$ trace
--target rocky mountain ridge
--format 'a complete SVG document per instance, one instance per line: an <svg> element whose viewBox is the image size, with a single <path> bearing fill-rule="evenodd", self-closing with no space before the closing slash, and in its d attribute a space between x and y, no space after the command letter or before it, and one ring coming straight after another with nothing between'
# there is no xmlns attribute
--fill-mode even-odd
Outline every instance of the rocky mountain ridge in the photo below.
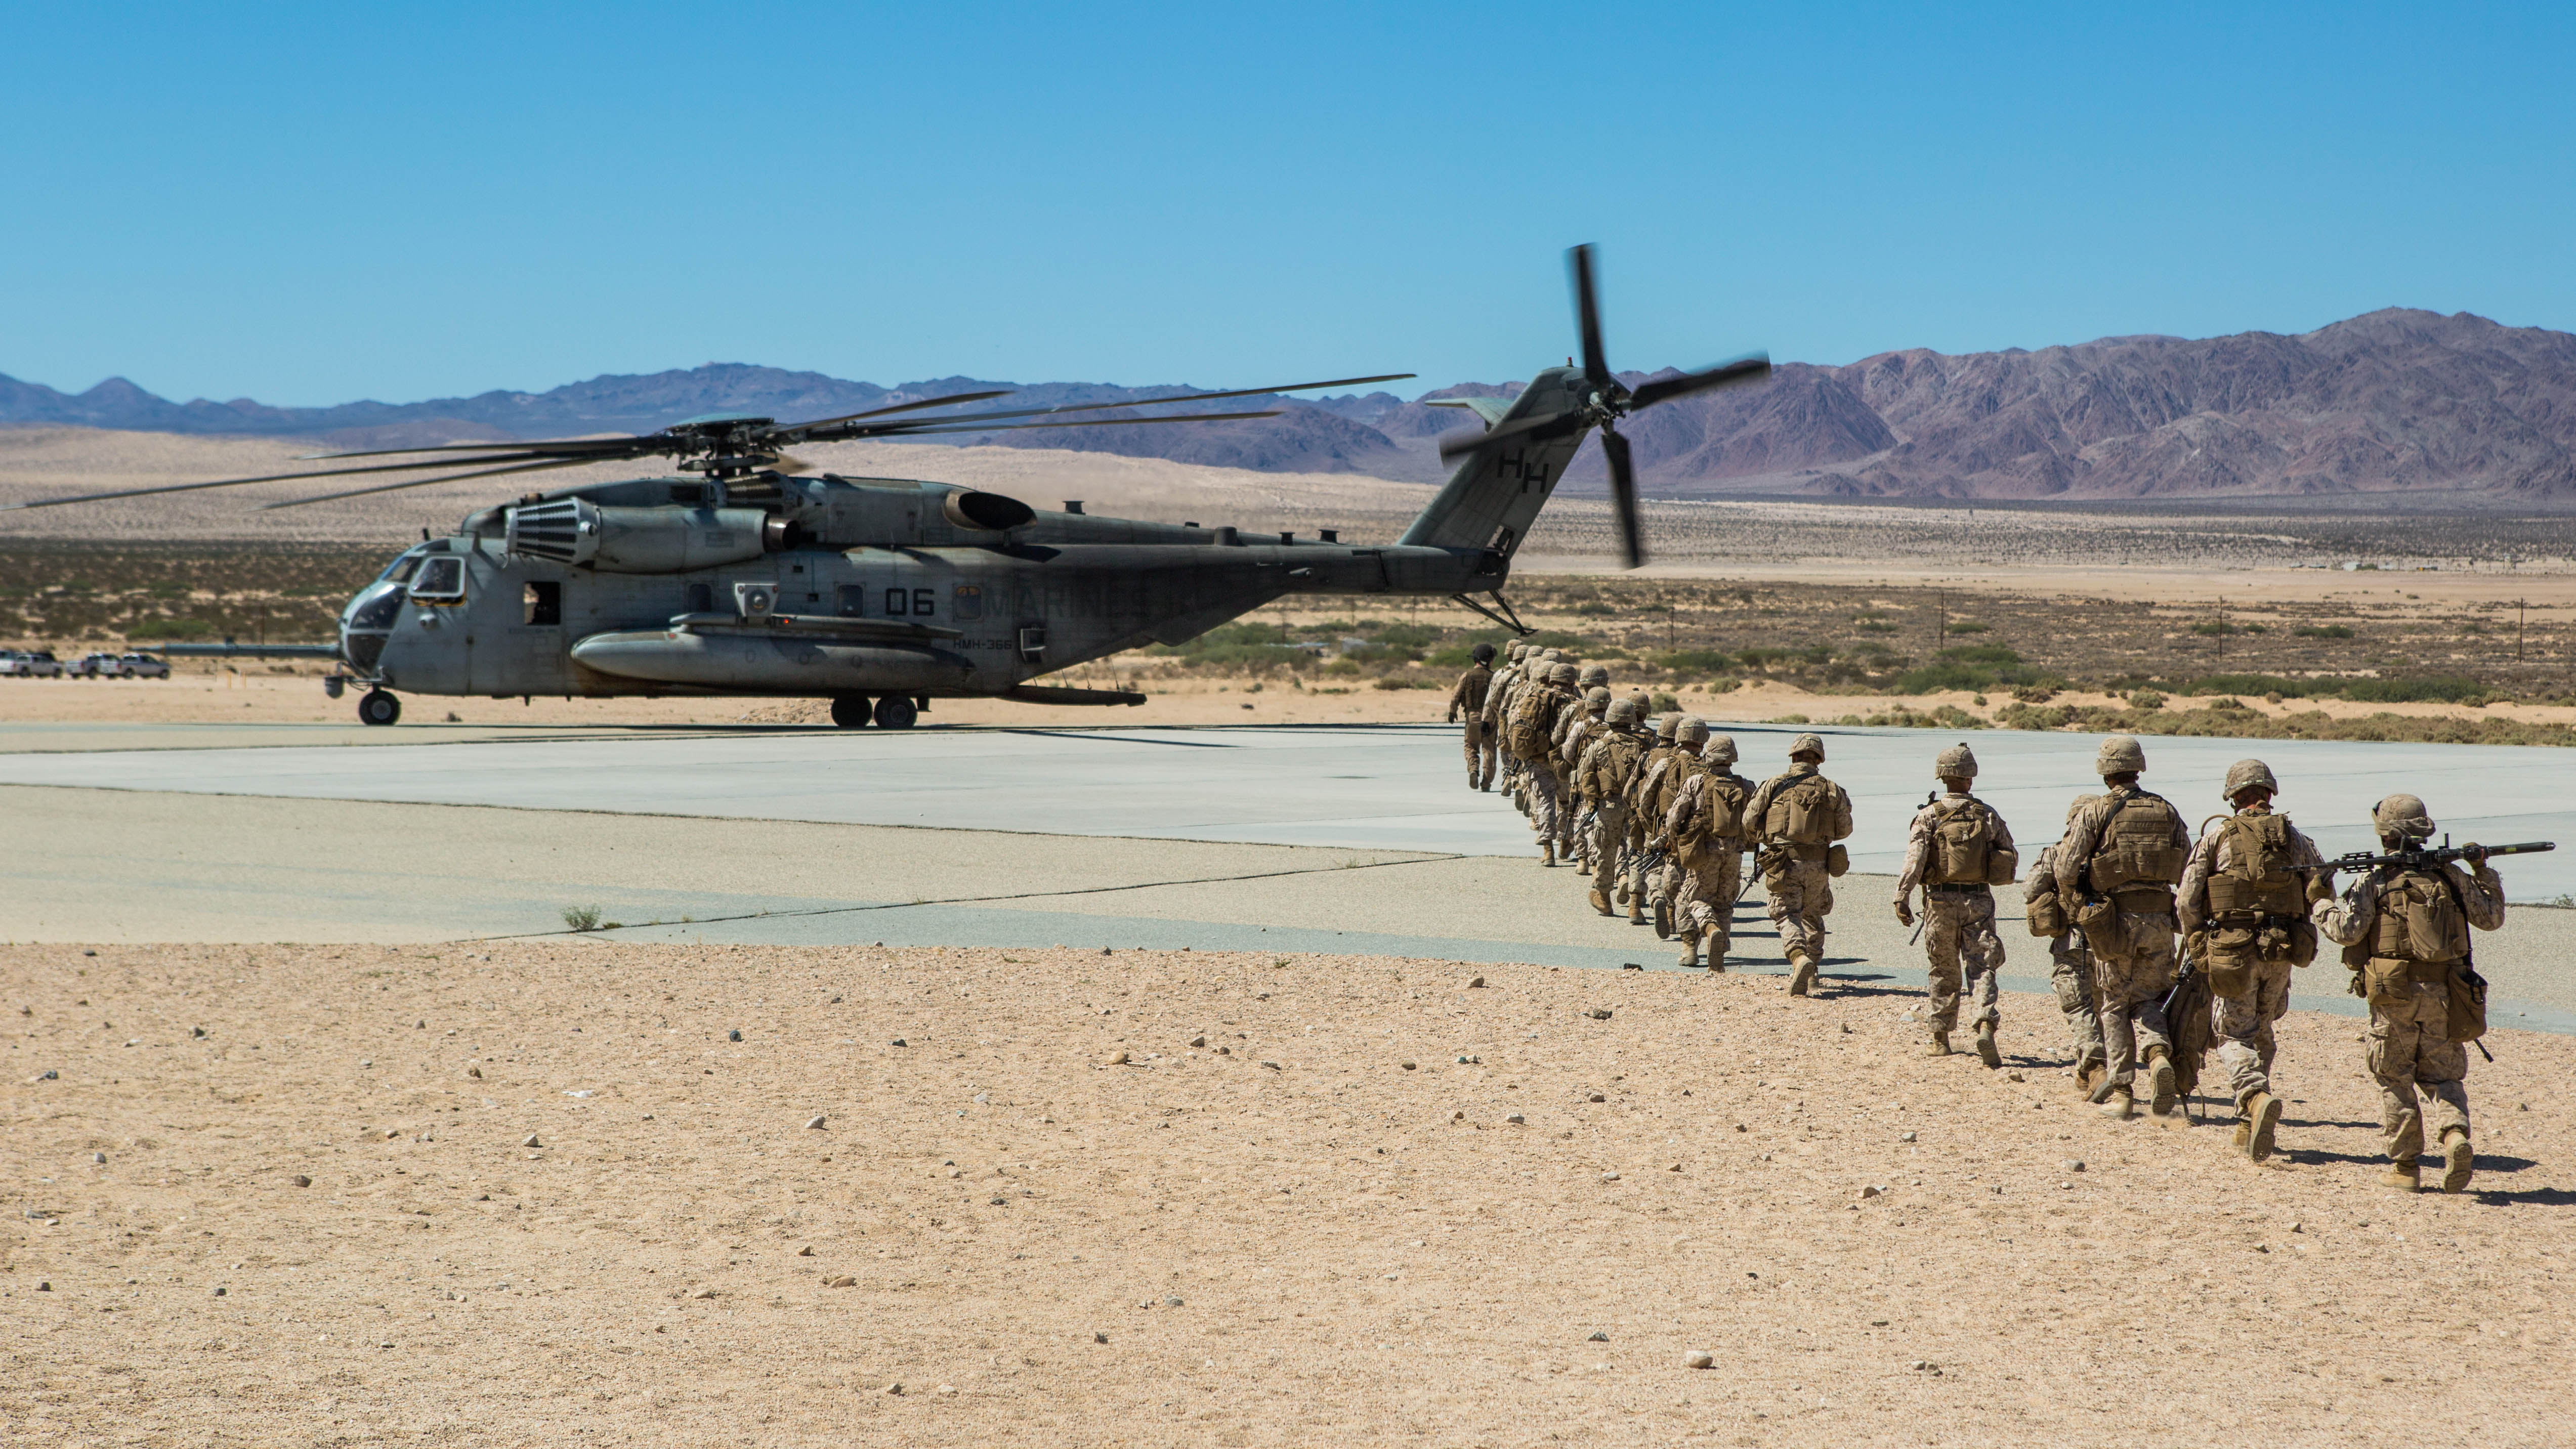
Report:
<svg viewBox="0 0 2576 1449"><path fill-rule="evenodd" d="M1956 355L1910 348L1838 366L1783 363L1767 386L1688 397L1637 415L1627 426L1646 488L1656 494L2063 500L2452 492L2529 500L2576 498L2576 335L2407 309L2384 309L2303 334L2241 333L2219 338L2115 337L2069 346ZM1007 407L1146 400L1183 389L1074 383L1015 385L952 376L889 388L816 374L732 363L642 375L608 375L538 393L500 391L417 403L279 409L246 399L173 403L116 378L76 395L0 376L0 423L192 433L294 435L365 446L647 431L698 412L749 411L785 418L832 416L943 393L1013 387ZM1169 428L1065 428L953 436L939 441L1067 448L1264 471L1356 473L1419 481L1440 476L1434 439L1472 423L1463 412L1424 405L1441 396L1513 393L1519 385L1463 383L1408 399L1389 393L1267 400L1280 417ZM1598 450L1587 448L1570 487L1598 481ZM1197 406L1201 410L1242 410L1244 400Z"/></svg>

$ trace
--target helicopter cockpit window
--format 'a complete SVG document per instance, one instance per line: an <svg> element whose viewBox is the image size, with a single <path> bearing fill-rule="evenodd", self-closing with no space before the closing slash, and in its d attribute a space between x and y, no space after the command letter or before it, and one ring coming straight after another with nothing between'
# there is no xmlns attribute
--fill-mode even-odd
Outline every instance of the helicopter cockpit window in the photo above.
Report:
<svg viewBox="0 0 2576 1449"><path fill-rule="evenodd" d="M413 551L400 556L390 564L380 577L380 581L390 581L398 584L407 583L418 569L423 555Z"/></svg>
<svg viewBox="0 0 2576 1449"><path fill-rule="evenodd" d="M464 595L464 560L451 556L425 558L421 568L411 582L410 595L414 600L448 601L460 600Z"/></svg>

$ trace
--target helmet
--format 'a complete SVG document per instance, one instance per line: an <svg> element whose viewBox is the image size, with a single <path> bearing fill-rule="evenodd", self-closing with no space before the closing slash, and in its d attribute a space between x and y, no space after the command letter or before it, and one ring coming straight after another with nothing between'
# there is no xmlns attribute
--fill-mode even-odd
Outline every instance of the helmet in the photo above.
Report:
<svg viewBox="0 0 2576 1449"><path fill-rule="evenodd" d="M2237 761L2226 773L2222 794L2231 803L2241 793L2249 789L2258 789L2271 794L2278 794L2278 782L2265 762L2255 759Z"/></svg>
<svg viewBox="0 0 2576 1449"><path fill-rule="evenodd" d="M1676 730L1675 743L1686 749L1699 749L1710 737L1708 728L1705 722L1694 717L1683 716Z"/></svg>
<svg viewBox="0 0 2576 1449"><path fill-rule="evenodd" d="M1478 663L1491 663L1496 655L1495 647L1489 643L1478 643L1471 651L1471 658Z"/></svg>
<svg viewBox="0 0 2576 1449"><path fill-rule="evenodd" d="M2098 775L2106 777L2117 774L2143 772L2145 761L2143 747L2137 739L2128 735L2114 735L2105 739L2098 751L2095 766Z"/></svg>
<svg viewBox="0 0 2576 1449"><path fill-rule="evenodd" d="M1702 758L1713 763L1728 765L1736 763L1738 756L1737 745L1730 735L1720 733L1708 735L1706 743L1701 752Z"/></svg>
<svg viewBox="0 0 2576 1449"><path fill-rule="evenodd" d="M1608 709L1608 723L1616 727L1633 727L1637 722L1641 713L1634 697L1624 697L1611 702Z"/></svg>
<svg viewBox="0 0 2576 1449"><path fill-rule="evenodd" d="M1552 665L1550 675L1550 683L1569 689L1577 688L1578 672L1576 666L1568 662L1557 662Z"/></svg>
<svg viewBox="0 0 2576 1449"><path fill-rule="evenodd" d="M1561 657L1560 651L1552 646L1541 650L1539 656L1544 662L1554 663L1560 661Z"/></svg>
<svg viewBox="0 0 2576 1449"><path fill-rule="evenodd" d="M2372 813L2373 823L2379 835L2415 840L2428 839L2436 829L2421 798L2410 794L2395 794L2384 798L2375 805Z"/></svg>
<svg viewBox="0 0 2576 1449"><path fill-rule="evenodd" d="M1527 650L1527 646L1519 641L1511 641L1506 645L1505 652L1507 660L1514 663L1521 662Z"/></svg>
<svg viewBox="0 0 2576 1449"><path fill-rule="evenodd" d="M1584 700L1587 711L1597 715L1608 709L1611 704L1612 698L1609 689L1595 685L1585 690Z"/></svg>
<svg viewBox="0 0 2576 1449"><path fill-rule="evenodd" d="M1941 751L1936 760L1935 774L1938 779L1963 778L1974 779L1978 773L1978 763L1970 747L1963 742Z"/></svg>
<svg viewBox="0 0 2576 1449"><path fill-rule="evenodd" d="M1677 729L1685 717L1677 712L1669 712L1659 717L1655 732L1659 741L1669 744L1675 740Z"/></svg>
<svg viewBox="0 0 2576 1449"><path fill-rule="evenodd" d="M1789 754L1793 761L1803 755L1810 755L1820 762L1825 758L1825 746L1820 736L1812 733L1802 733L1795 737L1790 747Z"/></svg>
<svg viewBox="0 0 2576 1449"><path fill-rule="evenodd" d="M2070 828L2076 815L2088 804L2101 797L2094 795L2079 795L2071 801L2066 814L2065 824Z"/></svg>
<svg viewBox="0 0 2576 1449"><path fill-rule="evenodd" d="M1585 687L1606 686L1609 680L1609 673L1605 665L1592 664L1581 667L1580 681Z"/></svg>

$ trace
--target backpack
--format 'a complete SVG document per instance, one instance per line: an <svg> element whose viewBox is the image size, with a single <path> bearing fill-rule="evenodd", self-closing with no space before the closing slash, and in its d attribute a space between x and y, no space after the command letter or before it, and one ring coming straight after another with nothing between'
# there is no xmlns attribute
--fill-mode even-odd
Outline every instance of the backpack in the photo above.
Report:
<svg viewBox="0 0 2576 1449"><path fill-rule="evenodd" d="M1533 763L1545 761L1550 745L1550 726L1554 721L1557 702L1565 697L1547 688L1530 690L1513 703L1507 725L1506 741L1516 756Z"/></svg>
<svg viewBox="0 0 2576 1449"><path fill-rule="evenodd" d="M1703 847L1716 840L1740 837L1744 830L1743 812L1750 799L1743 780L1718 768L1703 768L1693 773L1703 781L1698 808L1680 822L1674 838L1686 857L1696 855Z"/></svg>
<svg viewBox="0 0 2576 1449"><path fill-rule="evenodd" d="M1585 793L1596 802L1624 801L1646 753L1646 744L1631 733L1609 729L1587 752L1583 783Z"/></svg>
<svg viewBox="0 0 2576 1449"><path fill-rule="evenodd" d="M1934 827L1930 882L1945 885L1990 884L1998 852L1999 821L1989 806L1971 797L1954 806L1938 807L1940 818Z"/></svg>
<svg viewBox="0 0 2576 1449"><path fill-rule="evenodd" d="M1773 793L1763 823L1765 838L1795 845L1827 845L1835 836L1837 787L1820 775L1809 775Z"/></svg>
<svg viewBox="0 0 2576 1449"><path fill-rule="evenodd" d="M2172 805L2154 793L2134 789L2116 796L2101 825L2093 853L2085 867L2091 890L2100 895L2141 887L2168 887L2180 883L2187 861L2187 852L2172 843L2181 826L2181 818Z"/></svg>

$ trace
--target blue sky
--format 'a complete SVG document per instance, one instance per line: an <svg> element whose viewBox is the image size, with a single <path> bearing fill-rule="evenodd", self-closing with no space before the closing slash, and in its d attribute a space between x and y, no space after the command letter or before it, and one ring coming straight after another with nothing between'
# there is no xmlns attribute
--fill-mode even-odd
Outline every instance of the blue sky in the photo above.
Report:
<svg viewBox="0 0 2576 1449"><path fill-rule="evenodd" d="M1523 376L1572 349L1560 252L1578 240L1602 245L1611 360L1621 366L1696 365L1762 347L1779 359L1840 362L1907 345L1966 351L2148 332L2298 331L2390 304L2576 331L2576 147L2563 104L2576 51L2576 6L1198 5L16 7L0 202L0 372L75 390L120 373L159 393L306 404L550 386L592 375L745 360L889 383L944 375L1222 386L1405 369L1433 384Z"/></svg>

